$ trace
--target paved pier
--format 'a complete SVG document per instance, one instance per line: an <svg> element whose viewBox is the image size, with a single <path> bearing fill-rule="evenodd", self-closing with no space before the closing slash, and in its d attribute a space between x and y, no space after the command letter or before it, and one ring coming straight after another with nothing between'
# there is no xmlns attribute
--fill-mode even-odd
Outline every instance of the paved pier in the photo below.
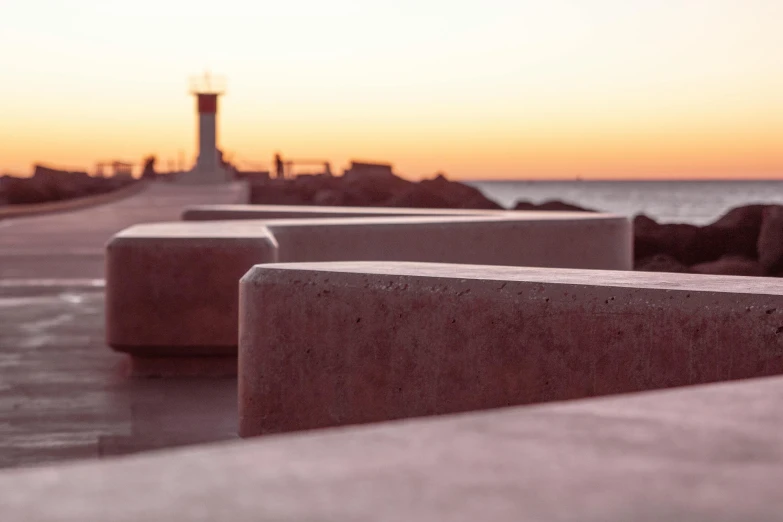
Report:
<svg viewBox="0 0 783 522"><path fill-rule="evenodd" d="M240 203L246 195L242 186L202 187L155 184L136 195L107 205L75 211L0 221L0 467L131 452L146 449L235 437L236 427L235 379L154 381L125 379L127 358L106 348L104 337L104 245L113 234L135 223L177 219L189 205L216 203Z"/></svg>
<svg viewBox="0 0 783 522"><path fill-rule="evenodd" d="M761 521L782 519L783 501L779 484L783 479L782 378L771 378L605 398L404 421L205 446L100 462L0 471L0 511L3 520L51 521L148 520L490 520L603 521L648 520ZM12 467L236 438L236 382L232 379L127 380L125 357L109 350L104 345L102 247L109 236L131 223L175 219L184 204L232 198L232 194L160 187L125 201L72 213L0 222L0 467ZM777 310L764 310L770 321Z"/></svg>

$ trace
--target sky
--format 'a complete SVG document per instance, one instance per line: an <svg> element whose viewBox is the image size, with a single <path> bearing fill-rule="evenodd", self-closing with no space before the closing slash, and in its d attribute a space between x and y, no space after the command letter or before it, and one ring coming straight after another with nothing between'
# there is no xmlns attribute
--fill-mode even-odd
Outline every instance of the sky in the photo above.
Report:
<svg viewBox="0 0 783 522"><path fill-rule="evenodd" d="M188 79L207 70L226 77L227 91L219 106L219 146L241 169L268 168L276 150L291 159L328 159L337 173L351 160L392 162L396 172L413 179L444 172L453 179L766 178L783 176L783 0L279 0L275 2L260 0L0 0L0 171L27 175L35 161L55 167L92 170L97 162L117 159L136 162L154 153L164 169L182 156L190 166L196 155L196 106L188 91Z"/></svg>

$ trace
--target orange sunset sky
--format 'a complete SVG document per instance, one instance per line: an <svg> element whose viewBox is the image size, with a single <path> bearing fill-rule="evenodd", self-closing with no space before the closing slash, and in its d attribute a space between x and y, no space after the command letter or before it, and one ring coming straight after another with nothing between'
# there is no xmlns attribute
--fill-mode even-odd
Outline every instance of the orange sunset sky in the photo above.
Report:
<svg viewBox="0 0 783 522"><path fill-rule="evenodd" d="M219 107L219 146L242 168L268 168L276 150L291 158L328 158L338 172L352 159L390 161L402 175L416 179L443 170L452 178L668 178L783 177L783 0L394 0L178 1L154 0L0 0L0 171L29 174L33 162L92 171L97 161L119 159L139 162L145 154L155 153L163 169L183 151L188 167L195 157L195 103L187 93L188 77L208 69L227 78L228 90Z"/></svg>

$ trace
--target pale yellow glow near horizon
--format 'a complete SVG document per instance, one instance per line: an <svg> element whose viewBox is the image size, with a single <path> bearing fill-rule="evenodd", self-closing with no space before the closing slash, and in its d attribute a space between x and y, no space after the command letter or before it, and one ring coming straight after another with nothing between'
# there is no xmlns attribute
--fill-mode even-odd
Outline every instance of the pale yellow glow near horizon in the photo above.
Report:
<svg viewBox="0 0 783 522"><path fill-rule="evenodd" d="M97 161L119 159L139 162L146 154L157 154L162 169L183 154L189 166L195 152L195 103L187 94L187 77L208 68L228 78L228 92L220 103L219 140L221 148L243 168L267 168L276 150L291 158L328 159L339 172L351 159L392 162L398 172L413 179L443 171L453 178L661 178L783 177L783 2L776 0L479 0L315 1L262 2L245 0L202 1L8 0L0 3L0 48L10 52L0 53L0 172L29 173L32 163L91 170Z"/></svg>

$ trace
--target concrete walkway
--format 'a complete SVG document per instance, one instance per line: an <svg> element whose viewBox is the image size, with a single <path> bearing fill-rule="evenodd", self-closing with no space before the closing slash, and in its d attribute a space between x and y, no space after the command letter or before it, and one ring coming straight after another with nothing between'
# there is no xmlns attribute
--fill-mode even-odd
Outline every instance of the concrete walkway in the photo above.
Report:
<svg viewBox="0 0 783 522"><path fill-rule="evenodd" d="M103 247L110 237L117 232L134 224L161 221L177 221L186 207L199 204L240 202L247 199L246 186L235 184L220 186L186 186L163 183L154 183L137 195L113 203L76 211L0 221L0 280L25 279L103 278Z"/></svg>
<svg viewBox="0 0 783 522"><path fill-rule="evenodd" d="M154 184L135 196L106 205L65 213L0 221L0 467L132 452L144 449L231 438L236 431L236 403L235 380L209 380L142 381L125 379L126 358L109 350L104 343L103 298L103 246L113 234L132 224L177 219L185 207L198 204L242 202L246 196L241 185L200 187Z"/></svg>
<svg viewBox="0 0 783 522"><path fill-rule="evenodd" d="M384 521L430 522L434 521L671 522L765 522L783 519L783 438L779 429L783 424L783 379L772 378L521 408L514 408L304 433L144 455L115 460L0 473L0 510L5 520L80 522L125 521Z"/></svg>

